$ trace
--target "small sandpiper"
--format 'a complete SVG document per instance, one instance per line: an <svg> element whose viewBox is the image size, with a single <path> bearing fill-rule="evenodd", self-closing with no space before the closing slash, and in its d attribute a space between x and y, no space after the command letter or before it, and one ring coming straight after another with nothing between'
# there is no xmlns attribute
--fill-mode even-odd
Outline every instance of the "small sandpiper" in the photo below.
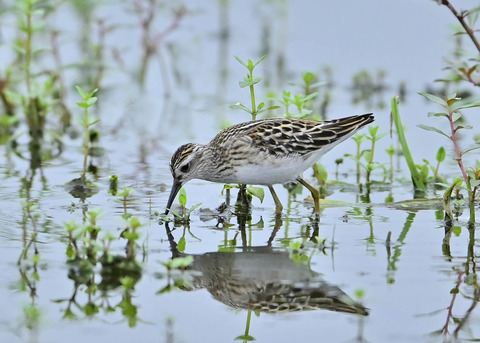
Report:
<svg viewBox="0 0 480 343"><path fill-rule="evenodd" d="M201 144L190 143L180 146L171 158L170 168L174 181L167 204L165 214L167 214L178 192L185 183L192 179L199 179L213 182L258 185L268 186L276 205L276 213L281 213L283 207L272 185L298 181L311 192L314 202L315 213L319 213L319 190L302 179L301 174L313 165L327 152L337 145L351 136L362 127L374 121L373 113L366 114L325 121L280 118L256 120L238 124L225 129L215 136L211 142L205 145Z"/></svg>

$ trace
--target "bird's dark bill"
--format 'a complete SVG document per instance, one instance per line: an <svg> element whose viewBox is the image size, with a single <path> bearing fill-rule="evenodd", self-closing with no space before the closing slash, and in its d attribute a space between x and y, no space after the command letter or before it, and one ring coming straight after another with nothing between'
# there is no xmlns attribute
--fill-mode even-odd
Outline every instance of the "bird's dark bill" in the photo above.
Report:
<svg viewBox="0 0 480 343"><path fill-rule="evenodd" d="M165 214L166 216L169 212L171 206L176 197L177 193L178 193L182 186L183 185L179 182L175 180L174 180L169 198L166 207Z"/></svg>

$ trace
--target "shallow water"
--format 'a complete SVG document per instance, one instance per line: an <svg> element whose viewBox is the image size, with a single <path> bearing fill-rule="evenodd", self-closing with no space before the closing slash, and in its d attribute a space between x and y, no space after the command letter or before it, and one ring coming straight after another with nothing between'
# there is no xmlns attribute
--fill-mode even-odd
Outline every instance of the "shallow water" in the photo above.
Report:
<svg viewBox="0 0 480 343"><path fill-rule="evenodd" d="M478 338L476 266L477 230L467 231L467 213L461 214L452 235L445 237L445 225L438 201L420 207L401 202L414 197L404 162L398 159L394 185L373 183L370 193L356 185L353 161L347 159L340 167L338 179L347 184L330 183L328 199L346 203L323 204L319 224L312 223L311 206L305 191L289 202L287 190L278 184L276 190L285 207L281 222L274 217L274 204L267 191L263 203L254 197L250 218L242 218L228 212L220 217L211 215L226 199L221 185L195 180L187 183L188 205L203 204L192 214L189 226L164 225L157 213L163 213L172 181L168 166L171 153L187 141L208 142L224 124L249 120L248 115L228 109L229 104L249 101L247 90L237 87L245 72L232 56L261 56L261 32L270 32L271 53L257 70L273 88L286 89L305 70L319 71L324 64L333 65L335 86L328 116L333 117L374 111L381 132L389 132L389 107L378 106L381 101L388 103L402 81L407 82L408 96L399 105L415 160L434 160L436 151L442 143L452 157L446 142L432 133L420 130L416 124L433 124L426 114L437 109L415 94L442 75L443 57L453 45L447 25L454 21L446 10L429 2L408 1L392 4L372 0L361 2L266 2L230 3L230 39L219 41L219 3L185 3L191 12L167 41L170 45L162 53L167 61L171 95L167 100L157 60L151 63L144 90L138 88L132 76L139 59L139 32L128 6L107 4L97 9L97 15L112 23L123 21L126 25L108 36L109 46L118 46L129 72L122 72L117 65L108 70L95 110L105 155L92 161L99 169L98 177L91 177L99 187L98 193L84 201L89 210L102 208L96 225L118 237L125 226L121 218L124 208L118 197L108 193L110 175L119 175L119 188L128 187L135 189L126 209L143 223L134 257L138 264L130 270L116 270L125 264L125 239L116 239L109 250L117 259L112 264L98 262L90 275L74 263L67 263L68 236L64 223L83 221L82 203L67 192L64 184L79 176L83 160L80 140L64 136L64 153L33 173L27 161L2 145L0 197L0 295L0 342L133 342L230 342L247 332L259 342L279 342L323 340L329 342L432 342ZM353 74L361 69L385 69L388 88L370 103L352 104L349 84ZM78 57L77 32L78 19L66 5L54 15L53 23L65 33L64 64L73 63ZM322 159L331 180L335 180L335 159L356 148L350 139ZM194 262L184 271L174 270L169 274L164 264L176 256L192 256ZM386 148L396 140L386 136L378 143L378 161L387 161ZM440 168L450 181L458 172L452 160ZM283 56L286 61L285 78L276 73L275 64ZM23 126L18 148L28 155L26 130ZM67 83L78 84L80 76L71 70L66 70ZM29 217L22 204L27 198L36 204ZM134 284L130 289L119 285L126 273ZM26 259L19 258L36 229L36 243L26 247ZM391 196L399 204L387 207L385 200ZM443 193L431 190L427 197L438 198ZM384 174L376 172L372 179L382 182ZM155 26L160 32L165 26L161 19ZM69 96L73 105L79 98L72 92ZM31 262L36 248L40 261ZM237 192L232 189L230 203L234 203ZM260 82L258 96L265 99ZM467 146L472 139L467 135L463 143ZM309 171L304 177L315 183ZM24 183L31 181L28 195ZM443 329L452 335L437 334ZM223 78L221 68L229 71Z"/></svg>

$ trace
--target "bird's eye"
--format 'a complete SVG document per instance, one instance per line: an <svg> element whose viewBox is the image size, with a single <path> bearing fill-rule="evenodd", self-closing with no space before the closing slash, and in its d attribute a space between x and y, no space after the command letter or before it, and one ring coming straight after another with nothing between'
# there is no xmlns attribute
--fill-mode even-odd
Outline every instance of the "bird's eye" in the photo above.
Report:
<svg viewBox="0 0 480 343"><path fill-rule="evenodd" d="M188 164L183 165L180 169L181 172L185 173L189 171L190 167L190 163L186 163Z"/></svg>

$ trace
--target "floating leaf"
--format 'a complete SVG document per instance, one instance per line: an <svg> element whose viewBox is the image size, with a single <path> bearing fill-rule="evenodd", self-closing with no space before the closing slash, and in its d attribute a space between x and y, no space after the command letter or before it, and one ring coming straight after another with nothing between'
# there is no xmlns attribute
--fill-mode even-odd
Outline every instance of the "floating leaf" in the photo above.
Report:
<svg viewBox="0 0 480 343"><path fill-rule="evenodd" d="M257 340L252 336L248 335L243 335L239 336L235 338L234 339L234 340L238 341L242 340L240 341L253 341Z"/></svg>

